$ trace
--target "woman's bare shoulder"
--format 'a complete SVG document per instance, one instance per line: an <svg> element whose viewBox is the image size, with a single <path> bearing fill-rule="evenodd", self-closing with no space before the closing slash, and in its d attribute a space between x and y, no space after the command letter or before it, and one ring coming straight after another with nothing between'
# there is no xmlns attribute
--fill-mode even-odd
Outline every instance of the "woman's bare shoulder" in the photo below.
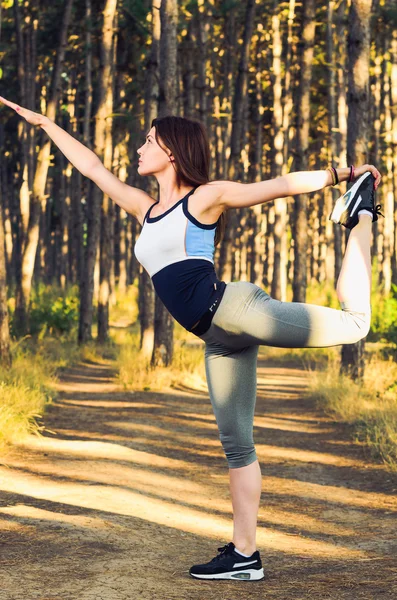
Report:
<svg viewBox="0 0 397 600"><path fill-rule="evenodd" d="M198 221L204 224L213 224L218 220L224 209L219 201L224 187L225 181L216 180L208 182L199 186L189 200L189 210Z"/></svg>

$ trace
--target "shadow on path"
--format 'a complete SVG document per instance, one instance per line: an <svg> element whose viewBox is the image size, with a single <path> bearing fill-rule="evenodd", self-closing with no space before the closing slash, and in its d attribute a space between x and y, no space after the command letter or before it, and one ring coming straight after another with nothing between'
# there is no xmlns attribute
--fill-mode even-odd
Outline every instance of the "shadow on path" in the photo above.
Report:
<svg viewBox="0 0 397 600"><path fill-rule="evenodd" d="M45 416L46 433L42 438L31 436L12 449L0 467L1 600L23 600L37 598L75 600L149 600L290 599L395 599L397 568L396 476L378 464L368 463L362 448L349 440L349 432L318 413L302 394L307 384L307 372L296 368L270 366L260 359L258 371L258 395L254 434L263 477L261 506L258 521L258 542L268 579L254 584L243 582L203 582L188 578L190 564L207 561L215 555L217 547L232 540L232 516L227 469L208 395L182 386L161 392L124 392L114 379L113 364L82 364L64 373L59 384L59 397Z"/></svg>

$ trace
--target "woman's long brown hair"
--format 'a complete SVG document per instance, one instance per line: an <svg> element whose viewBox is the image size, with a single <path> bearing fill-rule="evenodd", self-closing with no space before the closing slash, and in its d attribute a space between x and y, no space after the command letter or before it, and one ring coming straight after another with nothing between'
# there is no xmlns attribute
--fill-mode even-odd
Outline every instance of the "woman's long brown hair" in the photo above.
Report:
<svg viewBox="0 0 397 600"><path fill-rule="evenodd" d="M155 126L155 135L157 143L164 149L162 143L170 150L175 158L174 167L176 171L177 183L179 187L183 184L195 187L209 182L210 154L210 147L207 132L203 124L198 121L182 117L169 115L164 117L153 119L151 127ZM225 215L223 212L218 219L214 243L216 247L222 239L225 229Z"/></svg>

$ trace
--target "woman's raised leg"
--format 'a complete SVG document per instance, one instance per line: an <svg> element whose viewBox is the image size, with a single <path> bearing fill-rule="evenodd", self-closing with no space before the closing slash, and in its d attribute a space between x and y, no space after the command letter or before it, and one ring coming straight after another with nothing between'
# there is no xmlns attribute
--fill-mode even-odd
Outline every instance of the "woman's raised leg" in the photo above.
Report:
<svg viewBox="0 0 397 600"><path fill-rule="evenodd" d="M337 285L337 292L342 310L304 303L279 301L272 298L258 286L247 282L236 283L227 288L220 306L213 319L213 326L209 333L222 337L222 341L236 348L254 345L266 345L278 347L300 348L307 347L323 347L353 343L357 342L368 334L370 323L371 262L370 257L371 229L371 217L364 214L359 217L359 223L351 230Z"/></svg>
<svg viewBox="0 0 397 600"><path fill-rule="evenodd" d="M371 259L370 250L372 223L372 217L366 214L359 215L359 222L351 231L349 237L346 250L336 288L338 297L342 307L355 311L359 311L366 312L370 311L371 275Z"/></svg>

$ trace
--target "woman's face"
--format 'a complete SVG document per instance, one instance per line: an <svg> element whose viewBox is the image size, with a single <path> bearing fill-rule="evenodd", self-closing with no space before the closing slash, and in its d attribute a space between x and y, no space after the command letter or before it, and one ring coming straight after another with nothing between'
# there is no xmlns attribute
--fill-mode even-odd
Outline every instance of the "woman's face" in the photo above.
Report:
<svg viewBox="0 0 397 600"><path fill-rule="evenodd" d="M136 151L139 155L138 173L143 176L156 174L168 168L171 163L170 158L173 160L171 153L167 148L165 151L160 147L155 138L155 127L152 127L146 137L146 142Z"/></svg>

